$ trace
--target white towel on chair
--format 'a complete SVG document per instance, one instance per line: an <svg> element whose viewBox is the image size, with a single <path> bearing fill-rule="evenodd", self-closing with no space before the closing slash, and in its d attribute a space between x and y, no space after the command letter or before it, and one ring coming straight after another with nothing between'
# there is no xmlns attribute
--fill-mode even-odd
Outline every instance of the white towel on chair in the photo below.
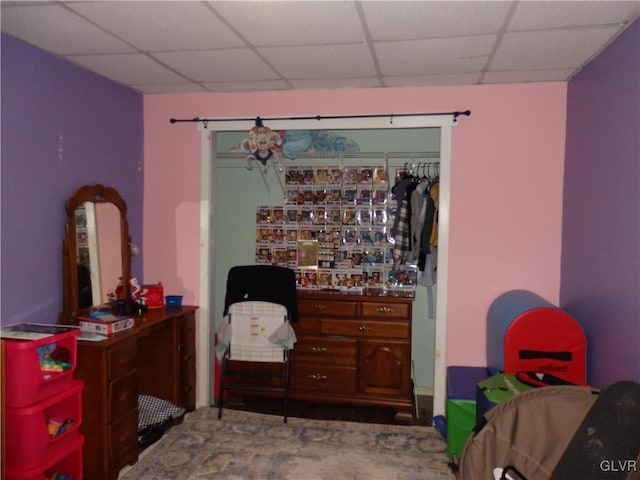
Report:
<svg viewBox="0 0 640 480"><path fill-rule="evenodd" d="M215 331L216 336L216 340L214 348L216 356L219 362L221 362L225 352L230 344L232 333L232 329L231 324L229 321L229 317L227 314L220 323L219 321Z"/></svg>
<svg viewBox="0 0 640 480"><path fill-rule="evenodd" d="M297 340L297 338L294 330L291 326L289 322L283 322L282 325L269 335L268 340L273 344L278 345L282 347L286 350L292 349L294 344Z"/></svg>
<svg viewBox="0 0 640 480"><path fill-rule="evenodd" d="M214 347L215 353L219 362L221 361L231 341L232 335L232 327L227 314L220 323L216 327L215 333L216 335L216 342ZM289 322L283 322L277 329L268 336L269 342L288 350L292 349L297 340L296 334Z"/></svg>

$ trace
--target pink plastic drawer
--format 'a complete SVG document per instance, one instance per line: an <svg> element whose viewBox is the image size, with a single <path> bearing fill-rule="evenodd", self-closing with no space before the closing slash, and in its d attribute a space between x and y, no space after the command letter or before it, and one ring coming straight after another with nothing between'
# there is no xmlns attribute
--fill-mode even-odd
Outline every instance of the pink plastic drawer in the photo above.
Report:
<svg viewBox="0 0 640 480"><path fill-rule="evenodd" d="M7 468L6 473L6 480L50 480L56 473L58 478L63 474L70 480L82 480L83 476L82 450L84 442L84 436L80 435L76 435L63 450L51 456L46 458L36 467L26 470L15 470Z"/></svg>
<svg viewBox="0 0 640 480"><path fill-rule="evenodd" d="M76 365L77 353L77 336L80 330L74 330L38 340L19 340L3 339L4 353L5 406L9 408L26 407L41 402L46 398L61 392L71 386ZM49 372L41 370L40 357L44 352L53 352L56 357L63 358L68 366L61 372Z"/></svg>
<svg viewBox="0 0 640 480"><path fill-rule="evenodd" d="M79 380L74 380L70 388L48 398L43 402L24 408L5 408L6 454L6 465L8 469L23 471L33 469L42 463L43 459L51 457L67 449L79 435L79 427L82 421L82 392L84 384ZM64 428L58 427L66 421Z"/></svg>

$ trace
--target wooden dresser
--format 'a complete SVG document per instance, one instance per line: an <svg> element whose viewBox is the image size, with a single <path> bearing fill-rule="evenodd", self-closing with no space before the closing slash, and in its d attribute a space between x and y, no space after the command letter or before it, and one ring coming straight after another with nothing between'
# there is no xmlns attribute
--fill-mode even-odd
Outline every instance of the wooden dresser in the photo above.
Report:
<svg viewBox="0 0 640 480"><path fill-rule="evenodd" d="M293 324L298 340L293 349L291 377L291 397L305 400L387 406L397 408L399 417L411 417L413 413L413 402L411 372L411 332L413 295L395 292L357 294L338 292L321 292L298 290L299 323Z"/></svg>
<svg viewBox="0 0 640 480"><path fill-rule="evenodd" d="M150 309L146 314L135 317L135 328L113 335L103 342L78 341L78 353L76 377L85 381L83 396L83 421L80 429L86 439L83 451L84 480L116 480L121 468L139 460L137 394L151 395L169 401L190 411L195 409L195 392L196 358L195 351L196 307L184 306L176 309Z"/></svg>

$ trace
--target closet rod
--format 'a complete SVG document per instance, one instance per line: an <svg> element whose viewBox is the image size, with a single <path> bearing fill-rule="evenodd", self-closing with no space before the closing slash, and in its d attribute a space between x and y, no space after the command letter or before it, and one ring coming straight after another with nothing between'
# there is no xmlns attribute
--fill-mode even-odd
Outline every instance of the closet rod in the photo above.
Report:
<svg viewBox="0 0 640 480"><path fill-rule="evenodd" d="M297 155L296 159L282 158L293 162L304 159L324 159L351 158L368 158L409 159L440 158L441 153L436 151L404 152L388 152L372 151L370 152L324 152L302 153ZM216 157L220 159L238 159L245 158L246 154L231 152L217 152Z"/></svg>
<svg viewBox="0 0 640 480"><path fill-rule="evenodd" d="M209 122L249 121L253 122L259 119L263 121L288 120L317 120L363 118L378 118L389 117L391 123L393 123L393 117L437 116L452 115L455 122L460 115L470 116L471 112L469 109L465 111L441 112L420 113L380 114L346 115L335 115L323 116L319 115L311 116L287 117L267 117L263 118L259 117L253 118L205 118L195 117L191 119L179 119L171 118L169 123L194 122L202 122L205 128Z"/></svg>

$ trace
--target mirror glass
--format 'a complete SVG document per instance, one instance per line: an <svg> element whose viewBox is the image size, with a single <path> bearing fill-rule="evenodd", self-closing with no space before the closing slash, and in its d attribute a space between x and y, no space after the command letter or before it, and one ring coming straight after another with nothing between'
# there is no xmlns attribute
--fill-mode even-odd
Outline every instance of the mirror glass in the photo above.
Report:
<svg viewBox="0 0 640 480"><path fill-rule="evenodd" d="M123 275L121 261L122 257L121 244L120 212L114 204L104 203L85 202L75 209L77 244L78 281L78 296L80 309L107 303L114 293L120 279Z"/></svg>
<svg viewBox="0 0 640 480"><path fill-rule="evenodd" d="M63 323L74 323L75 316L87 314L92 306L102 305L112 303L115 294L125 300L125 310L130 311L130 293L127 288L117 289L121 280L130 276L129 240L126 212L126 203L115 189L98 184L80 187L67 201L66 239L64 245L64 300Z"/></svg>

